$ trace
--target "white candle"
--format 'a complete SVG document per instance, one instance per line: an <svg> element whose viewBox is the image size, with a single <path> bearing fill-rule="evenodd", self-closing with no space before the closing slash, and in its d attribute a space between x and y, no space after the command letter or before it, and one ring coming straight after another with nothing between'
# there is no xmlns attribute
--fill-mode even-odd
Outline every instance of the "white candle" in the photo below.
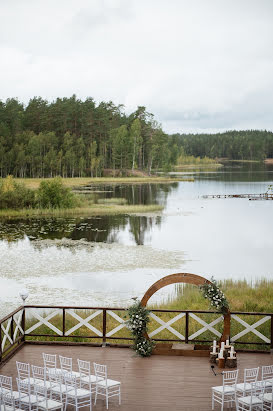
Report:
<svg viewBox="0 0 273 411"><path fill-rule="evenodd" d="M221 342L221 350L224 350L225 346L225 343L223 342Z"/></svg>
<svg viewBox="0 0 273 411"><path fill-rule="evenodd" d="M227 338L226 342L226 346L229 346L229 340Z"/></svg>
<svg viewBox="0 0 273 411"><path fill-rule="evenodd" d="M231 352L234 353L234 346L231 346Z"/></svg>
<svg viewBox="0 0 273 411"><path fill-rule="evenodd" d="M230 354L230 358L233 358L233 351L231 351Z"/></svg>
<svg viewBox="0 0 273 411"><path fill-rule="evenodd" d="M223 358L223 350L221 349L219 353L218 358Z"/></svg>
<svg viewBox="0 0 273 411"><path fill-rule="evenodd" d="M213 346L213 352L211 353L216 354L216 346Z"/></svg>
<svg viewBox="0 0 273 411"><path fill-rule="evenodd" d="M213 340L213 347L216 347L216 340Z"/></svg>

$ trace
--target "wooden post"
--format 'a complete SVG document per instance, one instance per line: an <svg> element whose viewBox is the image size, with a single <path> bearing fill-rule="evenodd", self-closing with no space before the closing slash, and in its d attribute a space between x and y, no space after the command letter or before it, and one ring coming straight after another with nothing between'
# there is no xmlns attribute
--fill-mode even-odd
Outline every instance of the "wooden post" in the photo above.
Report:
<svg viewBox="0 0 273 411"><path fill-rule="evenodd" d="M65 335L65 327L66 329L65 324L65 308L63 308L63 327L62 325L63 338Z"/></svg>
<svg viewBox="0 0 273 411"><path fill-rule="evenodd" d="M14 344L14 321L13 316L12 314L11 321L11 338Z"/></svg>
<svg viewBox="0 0 273 411"><path fill-rule="evenodd" d="M188 343L189 329L189 314L190 313L186 312L186 317L185 321L186 319L185 328L186 328L185 331L185 343L189 344Z"/></svg>
<svg viewBox="0 0 273 411"><path fill-rule="evenodd" d="M2 361L2 323L0 323L0 365Z"/></svg>
<svg viewBox="0 0 273 411"><path fill-rule="evenodd" d="M22 341L25 341L25 306L23 309L22 320L22 324L23 336Z"/></svg>
<svg viewBox="0 0 273 411"><path fill-rule="evenodd" d="M270 350L273 355L273 316L271 313L271 350Z"/></svg>
<svg viewBox="0 0 273 411"><path fill-rule="evenodd" d="M106 326L107 328L106 323L106 310L104 307L103 312L103 346L106 346Z"/></svg>

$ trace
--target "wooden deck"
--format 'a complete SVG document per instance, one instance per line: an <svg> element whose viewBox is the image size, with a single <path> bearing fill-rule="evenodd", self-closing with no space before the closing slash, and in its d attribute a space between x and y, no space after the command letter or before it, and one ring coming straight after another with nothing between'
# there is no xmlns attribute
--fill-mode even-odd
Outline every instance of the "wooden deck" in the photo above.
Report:
<svg viewBox="0 0 273 411"><path fill-rule="evenodd" d="M1 374L13 376L15 385L16 371L16 361L26 362L37 365L42 365L42 352L59 354L73 358L74 369L76 370L76 362L77 358L108 365L109 378L121 381L122 397L122 404L118 406L117 397L110 399L109 410L129 411L152 411L211 410L211 386L221 385L222 377L212 375L208 358L159 356L155 355L149 358L138 358L131 349L121 348L76 346L34 345L26 344L0 370ZM242 379L244 368L273 364L273 354L238 353L239 378ZM105 402L100 398L93 407L94 411L106 410ZM221 409L216 406L215 410Z"/></svg>

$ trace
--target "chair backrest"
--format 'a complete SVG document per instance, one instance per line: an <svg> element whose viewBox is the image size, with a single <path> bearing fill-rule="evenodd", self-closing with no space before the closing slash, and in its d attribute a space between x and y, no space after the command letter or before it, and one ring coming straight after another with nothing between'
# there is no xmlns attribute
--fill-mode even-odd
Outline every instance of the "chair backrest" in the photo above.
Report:
<svg viewBox="0 0 273 411"><path fill-rule="evenodd" d="M78 367L80 374L89 375L90 375L91 365L90 367L90 363L89 361L79 360L78 358L77 362L78 360Z"/></svg>
<svg viewBox="0 0 273 411"><path fill-rule="evenodd" d="M102 365L95 363L93 363L94 367L95 374L97 382L102 379L107 380L107 367L106 365Z"/></svg>
<svg viewBox="0 0 273 411"><path fill-rule="evenodd" d="M51 387L57 384L58 384L60 387L63 381L63 377L61 373L56 373L55 370L56 369L50 368L48 370L48 376Z"/></svg>
<svg viewBox="0 0 273 411"><path fill-rule="evenodd" d="M16 361L16 364L18 376L19 379L26 379L30 378L30 365L28 363L24 363Z"/></svg>
<svg viewBox="0 0 273 411"><path fill-rule="evenodd" d="M2 392L2 388L3 389L7 390L12 391L12 377L8 376L0 375L0 387Z"/></svg>
<svg viewBox="0 0 273 411"><path fill-rule="evenodd" d="M224 371L222 372L223 376L223 386L232 385L232 386L237 384L238 374L239 370L238 369L236 370L228 371Z"/></svg>
<svg viewBox="0 0 273 411"><path fill-rule="evenodd" d="M32 373L34 380L39 382L40 381L44 381L45 383L46 377L46 369L44 367L36 366L32 365L31 367L32 369Z"/></svg>
<svg viewBox="0 0 273 411"><path fill-rule="evenodd" d="M46 368L56 368L57 362L57 355L53 354L48 354L44 353L42 354L43 358L44 366Z"/></svg>
<svg viewBox="0 0 273 411"><path fill-rule="evenodd" d="M244 372L244 383L251 383L256 382L258 378L259 368L258 366L257 368L245 369Z"/></svg>
<svg viewBox="0 0 273 411"><path fill-rule="evenodd" d="M16 408L15 399L13 394L11 390L10 392L5 392L2 396L2 400L4 411L9 410L16 410ZM2 410L2 407L1 408Z"/></svg>
<svg viewBox="0 0 273 411"><path fill-rule="evenodd" d="M29 397L31 393L31 390L29 382L26 382L20 379L21 378L16 378L17 384L19 395L20 399L22 394L27 394Z"/></svg>
<svg viewBox="0 0 273 411"><path fill-rule="evenodd" d="M75 396L77 396L77 389L79 388L77 382L77 377L72 374L68 372L64 374L64 381L66 386L66 390L69 391L72 386L75 391Z"/></svg>
<svg viewBox="0 0 273 411"><path fill-rule="evenodd" d="M61 369L65 371L72 372L72 358L64 357L59 355Z"/></svg>
<svg viewBox="0 0 273 411"><path fill-rule="evenodd" d="M273 365L269 365L271 366L262 366L262 380L272 379L273 377Z"/></svg>
<svg viewBox="0 0 273 411"><path fill-rule="evenodd" d="M263 404L263 398L265 389L265 385L264 381L256 381L250 383L251 385L250 402L249 407L250 405L250 411L252 408L252 404L255 405L258 397L261 401ZM255 396L255 403L253 400Z"/></svg>
<svg viewBox="0 0 273 411"><path fill-rule="evenodd" d="M36 401L37 403L42 401L46 401L46 407L48 410L48 392L47 388L43 385L35 385L34 388L34 392L36 396Z"/></svg>

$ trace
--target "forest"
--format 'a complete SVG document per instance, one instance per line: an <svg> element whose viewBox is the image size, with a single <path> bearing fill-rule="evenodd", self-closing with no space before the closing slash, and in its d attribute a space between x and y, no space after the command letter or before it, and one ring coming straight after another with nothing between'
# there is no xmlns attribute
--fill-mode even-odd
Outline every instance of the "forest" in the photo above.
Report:
<svg viewBox="0 0 273 411"><path fill-rule="evenodd" d="M120 105L116 106L112 102L96 104L92 97L82 101L74 95L69 98L57 98L54 102L49 102L39 97L33 97L26 106L13 98L0 103L0 177L11 175L15 177L49 177L60 176L65 177L102 176L105 169L112 169L124 171L138 169L151 173L152 168L166 168L170 164L175 162L178 154L176 147L172 147L168 136L154 119L153 115L147 112L145 107L139 106L136 111L129 115L124 114L124 107Z"/></svg>
<svg viewBox="0 0 273 411"><path fill-rule="evenodd" d="M27 177L39 178L60 176L67 177L102 176L109 169L118 171L121 176L126 174L127 170L143 170L150 175L153 170L162 169L166 171L176 164L179 156L186 156L248 160L262 160L267 157L273 157L273 132L251 130L245 131L231 131L215 134L166 134L154 117L144 106L139 106L135 112L125 115L124 105L115 105L112 101L96 103L91 97L81 101L74 95L69 98L58 98L51 102L36 96L25 105L14 97L0 102L0 177L11 175L22 178Z"/></svg>
<svg viewBox="0 0 273 411"><path fill-rule="evenodd" d="M243 130L241 131L228 131L223 133L211 134L176 134L172 135L172 144L175 144L178 148L180 155L184 155L198 157L202 158L206 157L216 159L225 158L231 160L256 160L261 161L267 158L273 158L273 133L268 131L252 130Z"/></svg>

